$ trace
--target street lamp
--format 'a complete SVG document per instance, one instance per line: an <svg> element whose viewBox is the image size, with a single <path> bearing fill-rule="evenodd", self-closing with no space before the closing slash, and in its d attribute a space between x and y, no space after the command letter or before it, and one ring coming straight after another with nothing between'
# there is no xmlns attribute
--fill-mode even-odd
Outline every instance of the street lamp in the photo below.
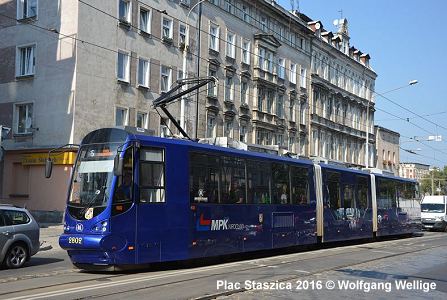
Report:
<svg viewBox="0 0 447 300"><path fill-rule="evenodd" d="M194 9L195 7L204 2L208 0L202 0L200 1L199 1L191 7L187 14L185 21L186 26L185 39L185 46L183 52L183 65L182 63L183 78L181 79L187 78L187 55L190 43L189 41L190 27L189 22L188 22L190 14ZM180 117L180 126L186 131L185 115L187 95L184 95L181 100ZM184 90L185 90L189 89L188 88L186 84ZM197 29L200 30L200 28ZM195 125L198 126L198 124Z"/></svg>
<svg viewBox="0 0 447 300"><path fill-rule="evenodd" d="M368 100L366 118L366 134L365 153L365 167L369 169L369 131L370 127L369 120L369 116L370 100ZM418 80L410 80L407 85L401 86L397 88L382 93L372 92L381 95L395 91L406 87L414 85L418 83Z"/></svg>

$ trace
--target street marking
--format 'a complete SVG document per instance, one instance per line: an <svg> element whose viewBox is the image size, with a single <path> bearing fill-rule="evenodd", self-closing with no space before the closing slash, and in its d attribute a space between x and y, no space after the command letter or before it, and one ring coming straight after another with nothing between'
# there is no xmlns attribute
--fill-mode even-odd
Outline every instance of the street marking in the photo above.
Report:
<svg viewBox="0 0 447 300"><path fill-rule="evenodd" d="M311 273L309 271L299 270L294 270L297 272L309 274Z"/></svg>
<svg viewBox="0 0 447 300"><path fill-rule="evenodd" d="M390 254L395 254L397 253L383 250L371 250L371 252L383 253Z"/></svg>

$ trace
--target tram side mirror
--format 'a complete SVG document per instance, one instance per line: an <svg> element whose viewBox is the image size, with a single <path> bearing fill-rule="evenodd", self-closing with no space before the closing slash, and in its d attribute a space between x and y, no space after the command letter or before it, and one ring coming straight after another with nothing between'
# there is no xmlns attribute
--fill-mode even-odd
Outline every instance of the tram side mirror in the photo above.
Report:
<svg viewBox="0 0 447 300"><path fill-rule="evenodd" d="M52 162L51 158L47 158L46 162L45 163L45 176L46 178L50 178L52 173L53 162Z"/></svg>
<svg viewBox="0 0 447 300"><path fill-rule="evenodd" d="M115 176L122 176L123 170L123 162L124 162L123 158L120 157L119 153L115 156L114 161L114 167L113 171Z"/></svg>

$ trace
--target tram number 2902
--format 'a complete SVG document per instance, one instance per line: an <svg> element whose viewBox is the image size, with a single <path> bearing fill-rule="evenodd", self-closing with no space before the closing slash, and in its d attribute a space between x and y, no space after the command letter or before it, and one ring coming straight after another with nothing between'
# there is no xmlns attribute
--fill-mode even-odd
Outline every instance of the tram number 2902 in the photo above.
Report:
<svg viewBox="0 0 447 300"><path fill-rule="evenodd" d="M69 237L68 239L68 243L71 244L82 244L82 242L83 238L81 237Z"/></svg>

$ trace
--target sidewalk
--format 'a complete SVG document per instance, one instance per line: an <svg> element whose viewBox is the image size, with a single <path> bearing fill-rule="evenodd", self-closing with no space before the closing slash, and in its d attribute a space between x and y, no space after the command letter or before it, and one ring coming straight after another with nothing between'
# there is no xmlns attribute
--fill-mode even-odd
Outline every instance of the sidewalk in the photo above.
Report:
<svg viewBox="0 0 447 300"><path fill-rule="evenodd" d="M42 243L40 252L41 251L53 250L61 250L61 249L58 242L59 241L59 237L63 232L63 225L51 225L47 227L40 228L40 242Z"/></svg>

